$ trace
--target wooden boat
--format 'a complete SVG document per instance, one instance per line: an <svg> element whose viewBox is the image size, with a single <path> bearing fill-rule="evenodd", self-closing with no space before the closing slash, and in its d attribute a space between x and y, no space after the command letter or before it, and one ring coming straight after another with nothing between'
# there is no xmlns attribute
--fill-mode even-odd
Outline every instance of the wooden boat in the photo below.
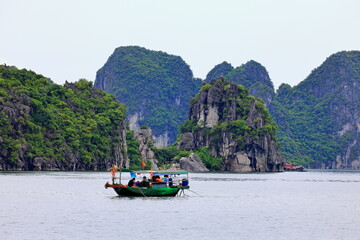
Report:
<svg viewBox="0 0 360 240"><path fill-rule="evenodd" d="M286 164L284 166L284 171L296 171L303 172L305 170L303 166L302 165Z"/></svg>
<svg viewBox="0 0 360 240"><path fill-rule="evenodd" d="M134 172L128 169L121 169L120 172L119 182L117 183L113 173L113 182L111 185L108 181L105 185L105 188L113 188L116 193L120 196L126 196L149 197L172 197L177 196L184 195L184 190L189 189L188 180L188 172L180 171L138 171ZM131 177L140 177L140 179L146 177L148 181L148 186L136 186L136 183L132 186L125 185L121 183L121 172L129 172ZM155 179L161 176L170 176L169 179L172 178L172 184L161 182L155 182L154 178ZM173 180L176 176L177 181ZM185 175L187 177L180 177ZM151 176L149 178L146 176ZM141 181L137 181L138 183Z"/></svg>

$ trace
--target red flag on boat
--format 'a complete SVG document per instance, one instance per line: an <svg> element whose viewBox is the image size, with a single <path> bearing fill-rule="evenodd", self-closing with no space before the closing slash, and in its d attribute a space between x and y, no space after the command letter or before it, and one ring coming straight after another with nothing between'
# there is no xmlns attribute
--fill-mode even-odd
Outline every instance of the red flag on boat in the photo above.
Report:
<svg viewBox="0 0 360 240"><path fill-rule="evenodd" d="M145 167L146 165L144 161L141 162L142 167Z"/></svg>

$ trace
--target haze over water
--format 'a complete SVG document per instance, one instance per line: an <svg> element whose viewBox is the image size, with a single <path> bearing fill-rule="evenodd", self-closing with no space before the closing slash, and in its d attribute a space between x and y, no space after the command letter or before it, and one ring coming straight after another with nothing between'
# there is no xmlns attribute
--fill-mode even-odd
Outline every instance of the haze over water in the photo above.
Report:
<svg viewBox="0 0 360 240"><path fill-rule="evenodd" d="M1 202L0 221L0 239L136 239L270 239L360 239L360 172L293 172L257 174L236 174L194 173L190 174L190 184L192 192L187 192L186 197L164 198L137 198L117 197L113 189L104 189L104 184L110 180L110 174L106 172L40 172L4 173L0 174L0 198Z"/></svg>

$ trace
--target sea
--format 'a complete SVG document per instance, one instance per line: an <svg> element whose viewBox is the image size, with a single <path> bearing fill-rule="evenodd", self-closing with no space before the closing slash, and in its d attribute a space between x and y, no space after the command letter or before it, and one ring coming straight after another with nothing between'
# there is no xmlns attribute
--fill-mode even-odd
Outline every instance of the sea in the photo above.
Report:
<svg viewBox="0 0 360 240"><path fill-rule="evenodd" d="M16 240L81 239L132 240L136 239L155 240L168 239L172 240L201 239L352 239L360 239L360 171L309 171L304 172L258 173L245 174L235 173L189 173L190 191L185 191L185 196L156 198L152 197L141 198L137 197L119 197L111 188L105 189L104 184L111 181L110 172L0 172L0 240ZM122 181L127 182L129 175Z"/></svg>

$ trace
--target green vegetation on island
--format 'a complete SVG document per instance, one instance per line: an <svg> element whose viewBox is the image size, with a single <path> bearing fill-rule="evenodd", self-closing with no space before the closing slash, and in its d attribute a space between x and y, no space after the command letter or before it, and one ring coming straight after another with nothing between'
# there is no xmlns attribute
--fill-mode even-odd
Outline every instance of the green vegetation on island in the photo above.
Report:
<svg viewBox="0 0 360 240"><path fill-rule="evenodd" d="M142 159L134 132L126 127L126 106L128 110L128 124L134 128L146 125L152 129L157 141L167 145L176 142L170 147L164 148L149 146L154 151L155 159L148 159L147 167L156 161L159 166L167 167L193 152L200 157L209 170L243 171L235 162L242 162L244 167L250 161L250 169L280 169L281 158L277 157L278 144L281 152L288 162L315 168L345 168L360 169L360 51L343 51L332 55L297 86L282 84L276 92L265 68L254 60L235 68L225 61L211 70L202 86L200 79L194 79L190 68L180 57L139 47L118 47L97 74L95 89L89 81L82 79L75 83L55 84L49 79L32 71L18 69L0 64L0 170L96 170L105 169L114 163L134 169L140 168ZM267 154L270 150L275 158L265 165L257 165L256 154ZM228 143L232 154L222 152ZM264 150L261 145L271 144L272 149ZM116 96L108 94L101 89Z"/></svg>
<svg viewBox="0 0 360 240"><path fill-rule="evenodd" d="M106 93L99 89L92 88L92 82L82 79L75 83L67 83L63 86L55 84L49 79L32 71L18 69L1 65L0 70L0 163L1 169L38 170L79 170L84 169L89 170L104 169L115 161L116 151L124 151L124 149L118 149L123 141L120 131L125 119L125 106L115 101L114 96Z"/></svg>
<svg viewBox="0 0 360 240"><path fill-rule="evenodd" d="M360 156L359 120L360 112L360 51L344 51L332 55L319 67L313 70L311 74L303 81L298 85L292 88L287 84L282 84L278 90L275 98L271 104L270 110L276 121L279 127L278 135L282 153L289 162L315 168L360 168L359 156Z"/></svg>
<svg viewBox="0 0 360 240"><path fill-rule="evenodd" d="M230 81L241 85L248 89L250 94L253 96L261 98L265 103L267 107L272 100L275 94L273 84L270 78L266 69L260 64L253 60L252 60L238 67L234 68L230 63L224 62L215 66L207 75L205 81L209 82L214 79L217 79L222 76Z"/></svg>
<svg viewBox="0 0 360 240"><path fill-rule="evenodd" d="M118 100L126 105L128 109L128 117L130 121L130 127L136 128L142 125L148 126L153 130L153 134L158 138L161 134L168 145L174 142L176 138L178 126L185 120L188 112L190 99L194 96L200 87L201 80L194 78L189 66L179 57L159 51L153 51L143 48L135 46L117 48L102 68L98 70L94 86L115 95Z"/></svg>

